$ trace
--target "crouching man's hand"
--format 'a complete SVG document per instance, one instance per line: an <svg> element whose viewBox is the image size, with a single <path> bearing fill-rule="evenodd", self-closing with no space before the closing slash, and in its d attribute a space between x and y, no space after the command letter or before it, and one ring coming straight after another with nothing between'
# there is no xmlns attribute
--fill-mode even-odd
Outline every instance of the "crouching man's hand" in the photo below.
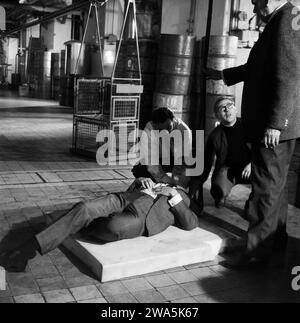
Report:
<svg viewBox="0 0 300 323"><path fill-rule="evenodd" d="M147 178L139 178L138 181L143 188L148 189L152 189L156 184L151 180L153 179Z"/></svg>
<svg viewBox="0 0 300 323"><path fill-rule="evenodd" d="M250 180L248 179L250 178L252 169L251 168L251 163L249 163L244 169L242 173L242 179L246 180Z"/></svg>
<svg viewBox="0 0 300 323"><path fill-rule="evenodd" d="M192 179L189 186L189 196L193 199L197 199L198 197L200 186L201 185L202 185L201 181L198 179Z"/></svg>

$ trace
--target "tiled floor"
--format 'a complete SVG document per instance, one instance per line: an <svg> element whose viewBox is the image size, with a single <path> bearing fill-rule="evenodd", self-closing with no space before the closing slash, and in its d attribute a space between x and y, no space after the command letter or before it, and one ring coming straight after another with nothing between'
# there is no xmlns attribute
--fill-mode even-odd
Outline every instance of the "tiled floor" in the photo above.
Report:
<svg viewBox="0 0 300 323"><path fill-rule="evenodd" d="M0 118L2 122L0 130L0 251L13 247L44 226L45 214L53 212L63 212L79 201L96 197L114 191L125 190L132 181L131 171L124 169L100 169L95 161L71 155L69 149L71 144L72 118L70 109L59 107L50 102L23 100L0 93ZM281 261L262 269L254 269L243 272L230 271L220 265L218 259L214 262L183 267L138 277L102 284L97 281L81 263L63 250L57 249L45 256L36 255L30 260L25 273L7 273L7 291L0 291L0 303L36 303L43 302L56 303L83 302L104 303L169 303L276 302L300 302L300 294L292 291L291 286L292 277L291 272L293 266L299 265L300 217L298 209L291 208L289 223L290 243L288 254L280 256ZM237 187L233 193L226 209L217 212L212 206L207 187L205 191L206 211L220 220L225 219L244 230L247 224L237 214L241 209L249 191L243 187Z"/></svg>

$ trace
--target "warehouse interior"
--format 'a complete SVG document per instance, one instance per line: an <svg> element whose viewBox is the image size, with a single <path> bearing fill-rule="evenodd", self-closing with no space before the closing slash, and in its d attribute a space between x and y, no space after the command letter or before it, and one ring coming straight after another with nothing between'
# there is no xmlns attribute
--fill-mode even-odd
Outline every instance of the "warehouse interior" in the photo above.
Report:
<svg viewBox="0 0 300 323"><path fill-rule="evenodd" d="M2 122L0 130L0 250L11 247L31 234L38 232L50 214L62 214L80 201L100 197L108 193L126 190L133 181L130 165L121 163L116 166L100 166L95 159L99 143L95 141L99 130L111 129L117 134L118 156L122 156L122 148L130 130L143 129L150 118L154 107L168 106L195 131L202 129L208 134L215 126L217 121L212 108L221 95L234 99L240 116L243 84L227 87L223 81L207 81L202 73L205 37L208 31L210 0L0 0L0 118ZM45 256L36 255L29 262L25 273L6 273L6 291L0 291L0 303L172 303L279 302L299 301L299 294L291 292L285 279L291 279L290 261L295 261L295 254L299 254L300 198L300 146L298 141L289 172L289 190L290 216L289 223L290 247L287 256L282 258L281 267L277 264L259 271L236 273L221 266L222 254L213 261L198 263L120 279L110 282L100 282L89 268L64 248L57 249ZM222 69L245 64L252 49L264 27L253 14L253 6L249 0L213 0L207 67ZM205 221L211 225L234 234L241 234L248 225L240 215L250 192L249 186L237 186L231 195L224 210L215 209L207 181L205 185ZM117 81L131 85L129 94L116 95L114 86Z"/></svg>

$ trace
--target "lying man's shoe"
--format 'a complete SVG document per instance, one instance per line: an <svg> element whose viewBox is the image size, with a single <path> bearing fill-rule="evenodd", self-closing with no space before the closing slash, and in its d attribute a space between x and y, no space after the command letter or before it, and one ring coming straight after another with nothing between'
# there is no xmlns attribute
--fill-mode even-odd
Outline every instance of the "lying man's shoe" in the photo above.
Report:
<svg viewBox="0 0 300 323"><path fill-rule="evenodd" d="M39 246L37 242L34 238L25 243L21 246L10 251L6 252L1 255L1 259L2 265L8 272L24 272L26 269L27 264L29 259L30 259L34 258L39 247Z"/></svg>
<svg viewBox="0 0 300 323"><path fill-rule="evenodd" d="M2 256L4 259L3 265L7 272L23 272L27 269L26 268L28 262L28 258L23 254L21 250L14 250L7 253L6 253Z"/></svg>

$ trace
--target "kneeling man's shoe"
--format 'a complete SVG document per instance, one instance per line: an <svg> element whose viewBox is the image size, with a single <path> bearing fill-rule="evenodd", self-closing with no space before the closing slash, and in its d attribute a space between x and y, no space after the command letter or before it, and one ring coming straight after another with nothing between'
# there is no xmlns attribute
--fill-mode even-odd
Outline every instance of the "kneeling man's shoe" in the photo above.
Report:
<svg viewBox="0 0 300 323"><path fill-rule="evenodd" d="M226 199L222 199L220 200L215 200L215 207L219 209L220 209L226 206Z"/></svg>
<svg viewBox="0 0 300 323"><path fill-rule="evenodd" d="M264 267L268 262L268 258L260 258L252 257L246 254L240 254L232 258L221 263L224 267L235 270L243 270L252 269L260 267Z"/></svg>
<svg viewBox="0 0 300 323"><path fill-rule="evenodd" d="M230 254L234 255L234 254L238 255L245 251L246 247L246 241L243 239L233 238L229 238L226 242L226 244L224 248L223 253L226 254L230 255Z"/></svg>

